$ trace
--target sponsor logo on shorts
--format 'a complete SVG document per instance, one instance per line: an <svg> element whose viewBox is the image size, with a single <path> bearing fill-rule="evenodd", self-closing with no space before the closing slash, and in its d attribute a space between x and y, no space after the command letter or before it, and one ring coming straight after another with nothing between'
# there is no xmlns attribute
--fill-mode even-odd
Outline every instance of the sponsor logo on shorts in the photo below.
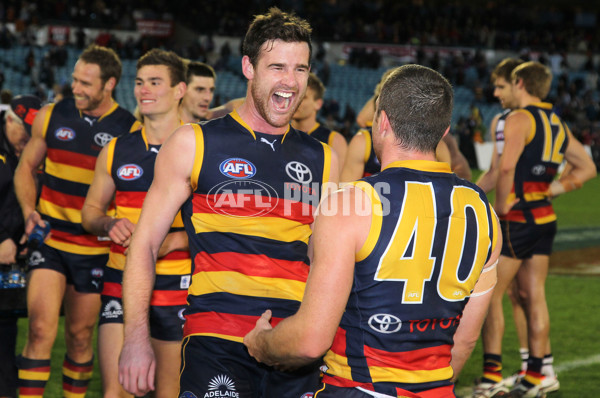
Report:
<svg viewBox="0 0 600 398"><path fill-rule="evenodd" d="M314 393L310 392L306 392L308 393L304 393L300 398L312 398L314 397Z"/></svg>
<svg viewBox="0 0 600 398"><path fill-rule="evenodd" d="M74 139L76 135L74 130L71 129L67 127L61 127L56 130L54 134L56 138L62 141L70 141Z"/></svg>
<svg viewBox="0 0 600 398"><path fill-rule="evenodd" d="M180 289L188 289L190 285L191 277L190 275L182 275L180 281Z"/></svg>
<svg viewBox="0 0 600 398"><path fill-rule="evenodd" d="M397 317L393 315L379 313L381 314L375 314L370 317L368 323L369 325L374 331L385 334L389 334L394 333L399 331L402 325L402 321Z"/></svg>
<svg viewBox="0 0 600 398"><path fill-rule="evenodd" d="M117 171L117 175L119 179L126 181L131 181L135 180L139 178L143 175L143 169L139 166L135 164L127 164L120 167Z"/></svg>
<svg viewBox="0 0 600 398"><path fill-rule="evenodd" d="M29 258L29 266L36 266L40 264L45 262L45 258L42 256L41 252L36 250L32 252Z"/></svg>
<svg viewBox="0 0 600 398"><path fill-rule="evenodd" d="M103 276L104 272L105 271L101 268L95 268L91 270L91 276L95 278L100 278Z"/></svg>
<svg viewBox="0 0 600 398"><path fill-rule="evenodd" d="M256 167L249 161L245 159L239 158L231 158L226 160L221 163L219 168L221 173L226 176L231 178L238 179L245 179L252 178L256 173Z"/></svg>
<svg viewBox="0 0 600 398"><path fill-rule="evenodd" d="M185 321L185 317L184 312L185 312L185 308L184 308L178 311L178 318L183 321Z"/></svg>
<svg viewBox="0 0 600 398"><path fill-rule="evenodd" d="M111 134L104 132L100 132L96 134L95 133L94 139L95 143L100 146L103 147L113 138L114 138Z"/></svg>
<svg viewBox="0 0 600 398"><path fill-rule="evenodd" d="M122 316L123 314L123 310L121 304L116 300L110 300L105 306L101 314L102 318L109 319L116 319Z"/></svg>
<svg viewBox="0 0 600 398"><path fill-rule="evenodd" d="M197 397L194 393L187 391L185 392L184 392L178 397L181 398L197 398Z"/></svg>
<svg viewBox="0 0 600 398"><path fill-rule="evenodd" d="M303 184L309 184L312 180L312 174L308 166L300 162L296 161L292 161L285 166L285 170L287 174L290 178L298 183Z"/></svg>
<svg viewBox="0 0 600 398"><path fill-rule="evenodd" d="M204 398L223 397L230 397L239 398L239 393L236 391L234 382L228 376L224 375L218 375L212 379L209 383L208 388L208 392L204 396Z"/></svg>

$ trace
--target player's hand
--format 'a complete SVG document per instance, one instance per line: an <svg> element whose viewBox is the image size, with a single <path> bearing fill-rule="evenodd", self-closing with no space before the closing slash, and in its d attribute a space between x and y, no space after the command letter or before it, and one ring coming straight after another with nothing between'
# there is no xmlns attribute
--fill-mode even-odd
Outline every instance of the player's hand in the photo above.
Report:
<svg viewBox="0 0 600 398"><path fill-rule="evenodd" d="M249 354L253 357L259 362L265 362L265 358L260 342L258 338L259 334L265 331L273 330L270 321L272 314L271 310L266 310L257 321L255 328L251 331L245 336L243 341L248 350ZM266 364L273 365L268 363Z"/></svg>
<svg viewBox="0 0 600 398"><path fill-rule="evenodd" d="M126 391L136 396L144 396L150 391L155 389L154 381L155 375L156 361L154 353L151 347L150 342L146 340L145 342L129 342L125 341L119 358L119 382Z"/></svg>
<svg viewBox="0 0 600 398"><path fill-rule="evenodd" d="M107 228L108 236L113 242L125 247L128 247L130 240L132 234L135 228L135 224L128 219L124 218L116 218L111 220Z"/></svg>
<svg viewBox="0 0 600 398"><path fill-rule="evenodd" d="M521 199L517 198L511 202L507 202L501 203L496 202L494 209L499 217L505 216L520 200Z"/></svg>
<svg viewBox="0 0 600 398"><path fill-rule="evenodd" d="M8 238L0 243L0 264L12 264L16 262L17 247L15 243L12 239Z"/></svg>
<svg viewBox="0 0 600 398"><path fill-rule="evenodd" d="M29 215L25 221L25 232L28 237L30 234L35 226L38 225L43 228L47 227L46 226L41 216L37 211L32 211ZM46 240L50 235L49 233L46 237Z"/></svg>

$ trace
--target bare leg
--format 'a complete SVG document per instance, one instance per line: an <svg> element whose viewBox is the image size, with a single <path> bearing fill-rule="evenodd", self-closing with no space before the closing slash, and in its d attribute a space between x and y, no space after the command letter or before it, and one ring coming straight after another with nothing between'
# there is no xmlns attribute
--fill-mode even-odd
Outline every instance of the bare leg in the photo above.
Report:
<svg viewBox="0 0 600 398"><path fill-rule="evenodd" d="M177 396L179 389L179 377L181 358L181 342L177 341L167 341L151 339L156 358L156 390L153 397L160 398L168 398Z"/></svg>
<svg viewBox="0 0 600 398"><path fill-rule="evenodd" d="M120 384L118 378L118 363L119 357L123 343L123 324L119 323L106 323L98 327L98 348L99 362L102 382L103 394L103 398L119 398L132 397L132 395L127 393Z"/></svg>

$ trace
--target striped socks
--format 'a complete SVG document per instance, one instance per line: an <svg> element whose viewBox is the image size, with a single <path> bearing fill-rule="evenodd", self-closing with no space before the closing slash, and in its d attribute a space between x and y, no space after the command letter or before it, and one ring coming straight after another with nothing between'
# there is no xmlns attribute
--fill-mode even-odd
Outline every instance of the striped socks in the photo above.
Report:
<svg viewBox="0 0 600 398"><path fill-rule="evenodd" d="M83 398L85 395L92 376L93 368L93 358L89 361L85 363L76 363L65 354L63 365L63 390L65 398Z"/></svg>
<svg viewBox="0 0 600 398"><path fill-rule="evenodd" d="M50 375L50 359L44 359L40 360L36 359L29 359L20 355L16 358L18 370L18 382L19 396L23 398L42 398L43 396L45 387Z"/></svg>

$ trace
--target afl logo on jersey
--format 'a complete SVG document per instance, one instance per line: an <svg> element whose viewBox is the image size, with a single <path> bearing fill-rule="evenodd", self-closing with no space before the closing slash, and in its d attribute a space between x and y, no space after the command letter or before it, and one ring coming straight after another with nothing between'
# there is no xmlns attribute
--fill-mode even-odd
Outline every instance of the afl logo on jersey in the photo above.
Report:
<svg viewBox="0 0 600 398"><path fill-rule="evenodd" d="M74 139L76 135L74 131L74 130L71 129L66 127L59 127L55 132L55 137L60 140L63 141L70 141Z"/></svg>
<svg viewBox="0 0 600 398"><path fill-rule="evenodd" d="M143 173L143 169L139 166L135 164L127 164L120 167L117 171L117 175L119 179L126 181L130 181L135 180L141 177Z"/></svg>
<svg viewBox="0 0 600 398"><path fill-rule="evenodd" d="M254 165L250 162L244 159L240 158L231 158L224 161L220 164L220 172L224 175L231 178L238 179L245 179L252 178L256 173L256 169Z"/></svg>
<svg viewBox="0 0 600 398"><path fill-rule="evenodd" d="M100 132L96 134L95 133L94 139L95 143L100 146L103 147L113 138L114 138L111 134L104 132Z"/></svg>

